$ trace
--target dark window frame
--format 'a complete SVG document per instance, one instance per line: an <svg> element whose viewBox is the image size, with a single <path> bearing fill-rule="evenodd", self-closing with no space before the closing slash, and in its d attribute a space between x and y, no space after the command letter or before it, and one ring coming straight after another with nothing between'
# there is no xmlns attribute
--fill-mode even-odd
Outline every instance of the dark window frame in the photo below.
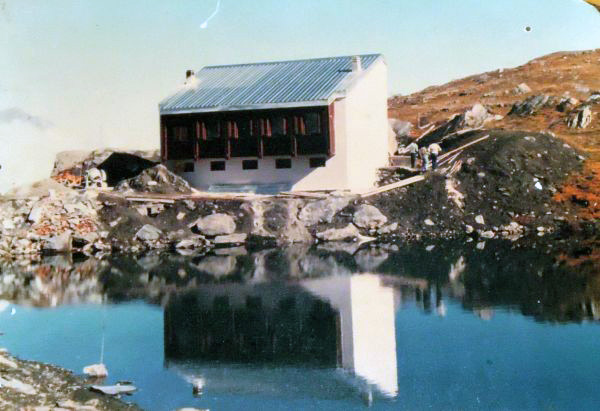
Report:
<svg viewBox="0 0 600 411"><path fill-rule="evenodd" d="M210 164L210 171L226 171L226 162L224 161L211 161Z"/></svg>
<svg viewBox="0 0 600 411"><path fill-rule="evenodd" d="M258 168L258 160L250 159L245 159L247 160L242 160L242 169L245 170L257 170Z"/></svg>
<svg viewBox="0 0 600 411"><path fill-rule="evenodd" d="M309 160L309 167L311 168L315 168L326 167L326 163L327 159L326 157L310 157Z"/></svg>
<svg viewBox="0 0 600 411"><path fill-rule="evenodd" d="M193 162L185 162L183 168L184 166L183 172L186 173L191 173L195 172L195 163Z"/></svg>
<svg viewBox="0 0 600 411"><path fill-rule="evenodd" d="M278 169L291 169L292 167L292 159L290 158L276 158L275 161L275 168Z"/></svg>

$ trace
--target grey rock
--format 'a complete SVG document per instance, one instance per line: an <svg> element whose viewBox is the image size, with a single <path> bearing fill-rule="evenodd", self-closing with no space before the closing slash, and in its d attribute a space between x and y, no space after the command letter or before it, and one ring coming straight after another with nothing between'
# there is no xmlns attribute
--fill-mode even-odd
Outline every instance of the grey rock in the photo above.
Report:
<svg viewBox="0 0 600 411"><path fill-rule="evenodd" d="M64 233L48 238L44 243L43 249L56 252L70 252L72 243L72 235L71 231L65 231Z"/></svg>
<svg viewBox="0 0 600 411"><path fill-rule="evenodd" d="M556 99L552 96L541 94L528 97L523 101L515 103L512 107L508 115L524 116L528 116L533 115L540 111L542 108L550 107L555 105Z"/></svg>
<svg viewBox="0 0 600 411"><path fill-rule="evenodd" d="M388 218L380 212L380 210L375 207L371 205L366 204L362 204L356 211L353 217L353 221L356 226L367 229L376 229L386 224L388 220Z"/></svg>
<svg viewBox="0 0 600 411"><path fill-rule="evenodd" d="M318 238L324 241L352 241L357 240L362 242L374 240L372 239L374 238L362 236L356 226L351 223L343 228L332 228L316 234L317 238Z"/></svg>
<svg viewBox="0 0 600 411"><path fill-rule="evenodd" d="M300 211L298 216L299 220L307 226L311 226L321 222L331 223L335 215L349 204L351 198L346 196L347 197L335 197L316 201L306 204Z"/></svg>
<svg viewBox="0 0 600 411"><path fill-rule="evenodd" d="M495 237L495 233L492 231L484 231L480 233L480 235L482 238L491 239Z"/></svg>
<svg viewBox="0 0 600 411"><path fill-rule="evenodd" d="M587 104L583 104L572 111L568 116L566 121L569 128L576 129L582 129L586 128L591 124L592 118L592 112L590 106Z"/></svg>
<svg viewBox="0 0 600 411"><path fill-rule="evenodd" d="M521 83L514 88L513 91L514 94L524 94L529 93L532 91L530 87L525 83Z"/></svg>
<svg viewBox="0 0 600 411"><path fill-rule="evenodd" d="M235 232L236 226L235 220L230 215L222 213L219 213L200 218L190 225L190 227L195 227L203 234L209 236L227 235Z"/></svg>
<svg viewBox="0 0 600 411"><path fill-rule="evenodd" d="M90 390L104 394L113 396L123 394L131 393L136 391L136 387L132 385L122 385L116 384L118 385L107 386L91 385Z"/></svg>
<svg viewBox="0 0 600 411"><path fill-rule="evenodd" d="M202 248L206 245L206 241L203 237L199 236L194 236L196 237L191 237L181 240L174 246L178 249L195 249Z"/></svg>
<svg viewBox="0 0 600 411"><path fill-rule="evenodd" d="M243 233L235 233L237 234L233 234L218 236L213 240L214 244L241 244L245 243L247 238L247 234Z"/></svg>
<svg viewBox="0 0 600 411"><path fill-rule="evenodd" d="M136 238L143 241L155 241L159 240L162 234L161 230L149 224L146 224L136 232L135 237Z"/></svg>

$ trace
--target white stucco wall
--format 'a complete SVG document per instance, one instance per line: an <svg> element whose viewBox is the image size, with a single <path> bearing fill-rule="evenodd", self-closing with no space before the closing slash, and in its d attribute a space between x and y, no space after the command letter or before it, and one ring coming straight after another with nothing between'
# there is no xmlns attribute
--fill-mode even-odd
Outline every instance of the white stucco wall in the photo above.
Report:
<svg viewBox="0 0 600 411"><path fill-rule="evenodd" d="M383 60L378 60L369 69L347 92L345 100L347 108L346 137L348 144L348 152L347 156L349 189L353 191L363 191L372 188L376 181L377 169L387 164L389 147L387 112L387 66Z"/></svg>

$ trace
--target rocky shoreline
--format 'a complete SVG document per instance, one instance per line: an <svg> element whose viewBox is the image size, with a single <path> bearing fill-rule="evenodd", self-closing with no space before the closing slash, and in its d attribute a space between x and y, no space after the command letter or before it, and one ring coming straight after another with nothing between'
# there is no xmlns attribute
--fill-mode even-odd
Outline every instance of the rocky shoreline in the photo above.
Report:
<svg viewBox="0 0 600 411"><path fill-rule="evenodd" d="M65 410L90 411L123 411L127 410L136 411L142 409L119 399L93 392L88 388L89 384L82 378L75 375L71 372L56 366L32 361L25 361L10 355L5 351L0 351L0 408L8 410L38 411Z"/></svg>
<svg viewBox="0 0 600 411"><path fill-rule="evenodd" d="M421 182L366 197L340 192L318 193L306 196L263 196L207 198L195 193L186 182L160 165L147 169L134 178L123 181L112 190L72 189L51 180L51 184L40 183L33 195L7 198L0 201L0 258L5 261L36 259L45 254L76 253L99 256L111 253L140 253L149 250L170 250L186 255L204 253L210 250L245 245L262 247L287 244L391 242L402 242L438 238L505 238L513 240L529 235L540 236L596 222L578 220L575 205L556 202L554 198L569 175L581 169L584 157L551 134L491 130L475 130L458 136L446 136L440 143L446 152L462 144L489 136L485 141L465 149L457 168L428 171ZM382 170L382 184L400 180L415 173L404 169Z"/></svg>

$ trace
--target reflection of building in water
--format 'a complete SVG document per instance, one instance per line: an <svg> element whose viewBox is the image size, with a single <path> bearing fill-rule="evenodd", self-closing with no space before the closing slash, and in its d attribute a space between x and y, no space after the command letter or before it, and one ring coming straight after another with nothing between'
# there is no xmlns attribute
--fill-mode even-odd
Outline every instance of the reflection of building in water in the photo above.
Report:
<svg viewBox="0 0 600 411"><path fill-rule="evenodd" d="M177 360L191 359L237 363L278 363L291 364L298 363L334 367L336 363L337 314L328 303L316 298L296 287L281 285L243 285L239 284L219 285L205 285L196 291L181 295L171 300L165 309L165 358Z"/></svg>
<svg viewBox="0 0 600 411"><path fill-rule="evenodd" d="M365 274L356 276L333 277L302 281L302 286L330 303L338 311L340 320L340 333L341 363L342 367L351 371L373 384L386 395L396 396L398 389L395 327L395 306L394 289L383 286L378 276Z"/></svg>
<svg viewBox="0 0 600 411"><path fill-rule="evenodd" d="M352 386L362 390L365 383L387 396L395 396L398 389L394 313L394 289L382 285L378 277L373 275L343 276L303 281L296 285L272 284L247 284L207 285L197 290L172 297L165 309L164 321L165 353L167 366L174 363L189 377L202 377L206 382L206 389L246 390L251 389L273 389L275 370L287 376L280 382L282 391L289 390L290 381L285 380L297 375L306 375L310 366L314 380L293 389L313 392L319 386L320 395L330 396ZM358 380L333 372L337 365L357 376ZM257 373L256 365L277 365ZM302 371L293 371L290 366L302 367ZM252 382L243 377L252 374Z"/></svg>

